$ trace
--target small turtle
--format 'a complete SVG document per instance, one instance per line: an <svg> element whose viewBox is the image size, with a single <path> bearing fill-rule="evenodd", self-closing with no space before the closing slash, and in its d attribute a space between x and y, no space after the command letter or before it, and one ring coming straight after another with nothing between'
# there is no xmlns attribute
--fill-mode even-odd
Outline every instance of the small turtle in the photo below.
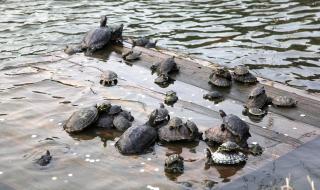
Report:
<svg viewBox="0 0 320 190"><path fill-rule="evenodd" d="M221 129L222 131L227 130L231 132L236 138L237 136L237 143L239 143L242 147L246 147L247 145L247 139L252 136L251 135L249 131L249 125L238 117L238 116L231 114L226 115L226 114L223 110L219 110L220 116L222 117L223 121L223 122L221 125Z"/></svg>
<svg viewBox="0 0 320 190"><path fill-rule="evenodd" d="M101 115L100 113L97 121L96 124L97 127L105 128L106 129L110 129L114 128L113 124L114 116L112 115L107 114L109 113L102 113Z"/></svg>
<svg viewBox="0 0 320 190"><path fill-rule="evenodd" d="M298 102L292 98L291 97L283 96L277 96L272 98L272 103L274 106L283 107L294 107L296 106Z"/></svg>
<svg viewBox="0 0 320 190"><path fill-rule="evenodd" d="M247 101L245 105L245 108L251 108L253 107L262 109L264 107L270 103L270 98L268 98L266 92L264 88L264 86L259 86L255 88L250 92L250 93Z"/></svg>
<svg viewBox="0 0 320 190"><path fill-rule="evenodd" d="M118 114L123 111L121 107L121 106L116 105L112 105L108 113L110 115L114 115Z"/></svg>
<svg viewBox="0 0 320 190"><path fill-rule="evenodd" d="M217 67L213 72L213 74L219 77L220 77L231 80L231 74L227 68L225 67Z"/></svg>
<svg viewBox="0 0 320 190"><path fill-rule="evenodd" d="M98 103L96 106L98 110L99 113L104 113L109 112L110 108L111 108L111 104L108 102L100 102L102 103Z"/></svg>
<svg viewBox="0 0 320 190"><path fill-rule="evenodd" d="M118 115L114 118L113 122L113 126L120 131L124 131L128 129L130 126L131 128L131 122L123 116L122 115Z"/></svg>
<svg viewBox="0 0 320 190"><path fill-rule="evenodd" d="M234 74L238 76L245 75L249 73L249 71L248 67L247 67L243 65L237 65L239 66L235 66L234 69Z"/></svg>
<svg viewBox="0 0 320 190"><path fill-rule="evenodd" d="M92 107L83 108L73 113L66 122L64 126L64 128L68 133L79 132L90 126L92 124L98 119L98 109L94 106L90 106Z"/></svg>
<svg viewBox="0 0 320 190"><path fill-rule="evenodd" d="M132 61L139 60L142 53L141 51L138 52L136 51L131 50L127 52L123 54L122 53L122 58L126 61Z"/></svg>
<svg viewBox="0 0 320 190"><path fill-rule="evenodd" d="M152 72L157 72L159 76L155 79L155 83L161 85L165 85L169 83L170 83L170 79L169 74L174 72L178 72L179 70L175 61L174 60L174 56L171 57L164 60L164 61L153 64L151 67Z"/></svg>
<svg viewBox="0 0 320 190"><path fill-rule="evenodd" d="M267 111L259 108L254 107L250 107L252 108L245 109L245 113L248 113L253 116L261 117L267 114Z"/></svg>
<svg viewBox="0 0 320 190"><path fill-rule="evenodd" d="M100 80L100 84L104 86L109 86L116 85L118 81L117 80L118 77L116 73L112 71L108 70L106 70L102 75L101 73Z"/></svg>
<svg viewBox="0 0 320 190"><path fill-rule="evenodd" d="M158 130L158 136L160 141L164 142L168 142L187 141L197 141L200 139L201 135L202 134L198 132L198 130L197 126L193 123L188 123L188 127L187 125L183 123L181 119L176 117L173 117L168 124L162 127Z"/></svg>
<svg viewBox="0 0 320 190"><path fill-rule="evenodd" d="M121 135L119 139L116 143L115 145L121 153L125 155L134 154L140 154L146 152L155 142L157 138L157 133L155 129L146 125L141 125L143 126L133 126L129 128Z"/></svg>
<svg viewBox="0 0 320 190"><path fill-rule="evenodd" d="M151 126L155 127L160 124L166 122L168 122L170 120L170 116L168 111L165 107L164 104L160 103L160 108L158 108L152 111L149 117L149 121L148 122Z"/></svg>
<svg viewBox="0 0 320 190"><path fill-rule="evenodd" d="M227 152L238 151L242 150L240 146L236 143L232 141L228 141L224 143L219 146L219 151L222 152Z"/></svg>
<svg viewBox="0 0 320 190"><path fill-rule="evenodd" d="M228 69L224 67L220 67L215 70L214 70L212 74L210 74L209 79L209 83L215 86L220 87L230 87L232 83L231 79L231 75Z"/></svg>
<svg viewBox="0 0 320 190"><path fill-rule="evenodd" d="M155 48L156 46L157 40L153 41L152 42L149 38L145 37L141 37L143 38L139 38L136 40L132 40L131 38L133 48L135 46L139 46L149 48Z"/></svg>
<svg viewBox="0 0 320 190"><path fill-rule="evenodd" d="M124 110L123 110L118 114L121 115L131 122L134 121L134 118L131 114L131 112Z"/></svg>
<svg viewBox="0 0 320 190"><path fill-rule="evenodd" d="M165 172L170 173L183 173L184 169L184 158L181 156L177 154L172 154L165 159L165 163L164 168Z"/></svg>
<svg viewBox="0 0 320 190"><path fill-rule="evenodd" d="M220 127L214 127L207 129L204 133L204 140L210 145L221 144L228 141L235 141L235 137L232 133L227 130L222 131Z"/></svg>
<svg viewBox="0 0 320 190"><path fill-rule="evenodd" d="M233 74L233 76L234 80L235 80L242 83L253 84L257 82L257 79L253 74L249 73L245 75L239 75Z"/></svg>
<svg viewBox="0 0 320 190"><path fill-rule="evenodd" d="M171 90L167 92L166 91L164 102L168 105L172 105L178 101L178 96L177 98L176 92L175 92Z"/></svg>
<svg viewBox="0 0 320 190"><path fill-rule="evenodd" d="M254 142L252 143L250 143L248 147L249 152L253 155L258 156L256 155L261 155L263 153L263 149L258 143Z"/></svg>
<svg viewBox="0 0 320 190"><path fill-rule="evenodd" d="M199 130L196 124L193 122L189 120L188 119L186 123L185 124L185 125L189 131L190 132L190 136L195 138L202 139L202 132L199 132Z"/></svg>
<svg viewBox="0 0 320 190"><path fill-rule="evenodd" d="M208 93L203 95L203 98L211 101L215 101L222 100L223 98L223 96L220 92L216 91L210 91L212 92L208 92Z"/></svg>
<svg viewBox="0 0 320 190"><path fill-rule="evenodd" d="M45 166L49 164L52 159L52 157L48 149L46 152L46 154L42 155L40 158L36 160L36 164L40 165L41 166Z"/></svg>
<svg viewBox="0 0 320 190"><path fill-rule="evenodd" d="M64 52L70 55L72 55L76 53L84 51L82 49L82 46L80 45L73 46L67 45L64 50Z"/></svg>

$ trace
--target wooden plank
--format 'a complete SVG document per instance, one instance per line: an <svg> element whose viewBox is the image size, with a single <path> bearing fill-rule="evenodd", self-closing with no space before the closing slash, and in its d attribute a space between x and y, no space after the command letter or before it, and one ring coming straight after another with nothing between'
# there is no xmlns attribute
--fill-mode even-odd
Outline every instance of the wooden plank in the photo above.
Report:
<svg viewBox="0 0 320 190"><path fill-rule="evenodd" d="M308 94L303 91L289 87L282 85L266 79L259 78L260 83L264 85L269 96L284 95L290 96L299 101L297 108L288 109L284 108L276 108L270 107L269 111L280 115L289 119L298 121L319 127L320 127L320 97L317 95ZM212 86L208 84L208 78L212 71L211 67L215 67L218 65L203 60L192 58L186 58L187 56L179 55L171 52L171 55L175 55L177 64L180 66L180 73L171 77L177 80L208 90L217 90L218 88ZM242 85L234 82L230 89L218 89L227 97L244 103L247 99L249 92L257 85ZM141 65L149 67L154 63L170 56L167 51L158 51L154 49L148 49L140 47L135 47L137 51L142 51L143 53L142 59L133 63ZM113 46L114 50L120 52L129 50L130 45L126 43L123 47ZM95 56L99 57L99 53Z"/></svg>

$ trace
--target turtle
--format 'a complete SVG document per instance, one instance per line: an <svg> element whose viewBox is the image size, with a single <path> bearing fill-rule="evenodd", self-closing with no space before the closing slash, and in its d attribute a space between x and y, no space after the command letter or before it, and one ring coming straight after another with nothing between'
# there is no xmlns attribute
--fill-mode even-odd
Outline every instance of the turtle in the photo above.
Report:
<svg viewBox="0 0 320 190"><path fill-rule="evenodd" d="M114 115L118 114L123 111L121 107L122 106L116 105L112 105L108 113L110 115Z"/></svg>
<svg viewBox="0 0 320 190"><path fill-rule="evenodd" d="M174 60L175 57L173 56L166 59L161 62L156 63L151 66L152 73L153 72L157 72L158 76L155 80L155 83L161 85L165 85L169 83L170 83L170 79L169 74L175 72L179 72L179 69L175 61Z"/></svg>
<svg viewBox="0 0 320 190"><path fill-rule="evenodd" d="M271 103L271 99L267 97L266 90L265 92L264 86L257 86L257 87L253 89L250 93L247 101L245 105L243 106L246 108L251 108L253 107L262 109L263 108L267 105Z"/></svg>
<svg viewBox="0 0 320 190"><path fill-rule="evenodd" d="M115 25L109 26L109 28L111 31L111 37L110 41L114 44L120 43L121 45L123 41L123 36L122 36L124 25L122 24L118 24L120 25Z"/></svg>
<svg viewBox="0 0 320 190"><path fill-rule="evenodd" d="M128 129L130 126L131 128L131 123L128 119L121 115L116 115L118 116L114 117L113 121L113 125L116 129L120 131L124 131Z"/></svg>
<svg viewBox="0 0 320 190"><path fill-rule="evenodd" d="M175 92L171 90L166 92L164 102L168 105L172 105L178 101L178 96L177 98L176 92Z"/></svg>
<svg viewBox="0 0 320 190"><path fill-rule="evenodd" d="M203 95L203 98L211 101L216 101L223 100L223 96L220 92L216 91L213 91L209 92Z"/></svg>
<svg viewBox="0 0 320 190"><path fill-rule="evenodd" d="M190 136L198 139L202 139L202 132L199 132L199 130L197 126L193 121L187 120L185 124L185 125L189 131L190 132Z"/></svg>
<svg viewBox="0 0 320 190"><path fill-rule="evenodd" d="M232 133L227 130L223 130L223 132L220 127L213 127L206 130L205 129L204 135L204 139L207 144L211 146L212 145L221 144L228 141L235 141L235 137Z"/></svg>
<svg viewBox="0 0 320 190"><path fill-rule="evenodd" d="M253 84L258 82L256 77L253 74L249 73L245 75L239 75L233 74L233 79L237 81L238 82L250 84Z"/></svg>
<svg viewBox="0 0 320 190"><path fill-rule="evenodd" d="M246 115L248 114L252 116L261 117L267 114L267 111L266 110L255 107L251 107L249 108L244 110L244 114Z"/></svg>
<svg viewBox="0 0 320 190"><path fill-rule="evenodd" d="M236 138L236 142L243 147L247 147L247 139L252 136L251 135L249 131L250 128L248 124L239 118L238 116L231 114L226 115L226 114L223 110L219 110L220 116L222 117L223 121L223 122L220 127L222 131L227 130L233 134Z"/></svg>
<svg viewBox="0 0 320 190"><path fill-rule="evenodd" d="M299 102L290 97L286 96L277 96L272 98L272 104L277 107L295 107L297 104Z"/></svg>
<svg viewBox="0 0 320 190"><path fill-rule="evenodd" d="M81 45L76 45L74 46L68 45L67 44L64 50L64 52L70 55L72 55L79 52L82 52L83 50Z"/></svg>
<svg viewBox="0 0 320 190"><path fill-rule="evenodd" d="M102 73L104 74L101 74L100 79L100 84L104 86L109 86L116 85L118 81L117 79L118 77L116 73L112 71L108 70L107 70Z"/></svg>
<svg viewBox="0 0 320 190"><path fill-rule="evenodd" d="M149 114L149 119L148 121L149 125L153 126L151 127L156 127L156 126L165 122L168 122L170 120L170 116L168 111L165 107L163 103L160 103L160 108L158 108L152 111L150 115Z"/></svg>
<svg viewBox="0 0 320 190"><path fill-rule="evenodd" d="M45 166L49 164L51 162L52 158L52 157L49 150L47 150L45 154L40 157L40 158L35 161L35 163L41 166Z"/></svg>
<svg viewBox="0 0 320 190"><path fill-rule="evenodd" d="M231 74L227 68L225 67L217 67L213 72L213 74L219 77L225 78L226 79L231 80Z"/></svg>
<svg viewBox="0 0 320 190"><path fill-rule="evenodd" d="M227 78L214 73L212 73L209 77L209 84L211 84L218 87L230 87L232 83L231 78L229 80L228 76Z"/></svg>
<svg viewBox="0 0 320 190"><path fill-rule="evenodd" d="M260 155L263 153L263 149L258 143L254 142L253 142L248 145L248 149L249 153L250 153L255 156Z"/></svg>
<svg viewBox="0 0 320 190"><path fill-rule="evenodd" d="M99 114L98 120L96 121L95 126L107 129L112 129L114 128L113 124L114 116L112 115L107 114L109 113L101 113L103 114Z"/></svg>
<svg viewBox="0 0 320 190"><path fill-rule="evenodd" d="M155 48L156 46L157 40L153 41L152 42L149 38L145 37L141 37L141 38L136 39L138 40L132 40L131 38L132 43L132 47L137 46L139 46L149 48Z"/></svg>
<svg viewBox="0 0 320 190"><path fill-rule="evenodd" d="M184 158L178 154L173 154L169 156L165 159L164 171L168 173L172 173L176 174L179 173L179 174L183 173L184 169Z"/></svg>
<svg viewBox="0 0 320 190"><path fill-rule="evenodd" d="M209 148L206 148L206 159L207 159L206 163L212 165L210 164L233 165L242 164L246 162L247 158L247 156L241 152L239 146L235 143L229 141L225 143L224 143L213 153L212 154Z"/></svg>
<svg viewBox="0 0 320 190"><path fill-rule="evenodd" d="M101 103L97 103L96 106L98 110L99 113L104 113L109 112L109 111L112 106L109 102L99 102Z"/></svg>
<svg viewBox="0 0 320 190"><path fill-rule="evenodd" d="M141 51L137 52L137 51L130 50L130 51L123 53L122 56L123 60L128 61L132 61L139 60L142 53Z"/></svg>
<svg viewBox="0 0 320 190"><path fill-rule="evenodd" d="M248 67L247 67L243 65L237 65L239 66L235 66L234 69L234 74L237 76L241 76L245 75L249 73L249 71Z"/></svg>
<svg viewBox="0 0 320 190"><path fill-rule="evenodd" d="M83 130L93 124L98 118L98 110L95 106L91 106L89 107L83 108L73 113L66 122L63 129L69 133L79 132Z"/></svg>
<svg viewBox="0 0 320 190"><path fill-rule="evenodd" d="M124 110L123 110L118 114L121 115L131 122L134 121L134 118L131 114L131 112Z"/></svg>
<svg viewBox="0 0 320 190"><path fill-rule="evenodd" d="M116 143L115 146L118 148L119 152L125 155L137 154L141 154L146 152L155 142L157 138L157 133L155 129L154 128L147 125L136 125L138 126L133 126L129 128L121 135L119 139Z"/></svg>
<svg viewBox="0 0 320 190"><path fill-rule="evenodd" d="M73 52L80 52L86 50L86 54L89 55L90 55L97 50L101 49L106 46L109 42L111 38L112 32L110 28L108 27L106 27L107 21L107 16L101 16L100 21L100 27L95 29L93 29L88 32L87 32L82 41L80 46L81 48L74 49ZM70 48L72 47L67 47L66 49L68 50L65 50L71 52Z"/></svg>
<svg viewBox="0 0 320 190"><path fill-rule="evenodd" d="M201 135L199 134L197 126L194 123L194 126L190 126L193 124L185 125L181 119L177 117L173 117L168 124L159 128L158 133L159 140L163 142L168 142L187 141L198 141Z"/></svg>

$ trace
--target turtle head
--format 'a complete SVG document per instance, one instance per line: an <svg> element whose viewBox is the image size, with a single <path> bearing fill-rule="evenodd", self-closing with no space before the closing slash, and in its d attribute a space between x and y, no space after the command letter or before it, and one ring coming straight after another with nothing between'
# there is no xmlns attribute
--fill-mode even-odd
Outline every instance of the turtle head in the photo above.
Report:
<svg viewBox="0 0 320 190"><path fill-rule="evenodd" d="M165 108L164 104L162 103L160 103L160 108Z"/></svg>
<svg viewBox="0 0 320 190"><path fill-rule="evenodd" d="M104 15L100 17L100 27L106 27L107 21L107 17L108 16Z"/></svg>
<svg viewBox="0 0 320 190"><path fill-rule="evenodd" d="M102 102L104 103L100 103L96 105L97 108L99 113L105 112L109 112L107 111L111 108L111 104L107 102Z"/></svg>
<svg viewBox="0 0 320 190"><path fill-rule="evenodd" d="M166 74L160 74L159 77L158 76L155 80L155 83L161 85L165 86L166 85L169 83L169 76Z"/></svg>
<svg viewBox="0 0 320 190"><path fill-rule="evenodd" d="M222 110L219 110L219 113L222 118L226 117L226 113Z"/></svg>

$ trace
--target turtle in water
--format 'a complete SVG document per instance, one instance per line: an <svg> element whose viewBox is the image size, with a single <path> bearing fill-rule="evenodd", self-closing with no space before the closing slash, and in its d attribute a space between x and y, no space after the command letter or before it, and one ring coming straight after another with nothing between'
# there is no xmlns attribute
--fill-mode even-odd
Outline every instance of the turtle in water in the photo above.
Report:
<svg viewBox="0 0 320 190"><path fill-rule="evenodd" d="M97 107L93 106L91 106L89 107L83 108L73 113L66 122L64 126L65 131L66 131L69 133L79 132L90 126L92 124L98 119L98 111Z"/></svg>
<svg viewBox="0 0 320 190"><path fill-rule="evenodd" d="M200 134L197 127L193 122L191 123L183 123L182 119L177 117L172 117L174 118L171 118L168 124L162 127L158 130L158 136L160 141L165 142L187 141L198 141L201 136L201 132Z"/></svg>
<svg viewBox="0 0 320 190"><path fill-rule="evenodd" d="M251 135L249 131L250 128L248 124L239 118L238 116L231 114L226 115L226 114L223 110L219 110L220 116L222 117L223 121L223 122L220 127L222 131L227 130L233 134L236 138L236 142L242 147L247 147L247 139L252 136Z"/></svg>
<svg viewBox="0 0 320 190"><path fill-rule="evenodd" d="M40 158L35 161L36 163L37 164L41 166L45 166L49 164L51 162L52 158L51 154L50 153L48 149L45 154L40 157Z"/></svg>
<svg viewBox="0 0 320 190"><path fill-rule="evenodd" d="M220 92L216 91L210 91L212 92L208 92L208 93L203 95L203 98L211 101L214 101L215 103L220 101L224 99L222 94Z"/></svg>
<svg viewBox="0 0 320 190"><path fill-rule="evenodd" d="M245 105L243 106L246 108L251 108L253 107L262 109L267 105L271 103L271 99L267 97L266 90L265 92L264 86L257 86L257 87L253 89L250 93L247 101Z"/></svg>
<svg viewBox="0 0 320 190"><path fill-rule="evenodd" d="M157 134L156 130L152 127L146 125L143 125L139 126L133 126L129 128L121 135L119 139L116 143L115 145L121 153L125 155L145 153L155 142L157 138Z"/></svg>
<svg viewBox="0 0 320 190"><path fill-rule="evenodd" d="M277 97L273 97L272 100L272 104L277 107L295 107L297 104L299 102L290 97L284 96L275 96Z"/></svg>
<svg viewBox="0 0 320 190"><path fill-rule="evenodd" d="M93 29L86 33L81 43L81 45L73 47L71 46L67 46L65 50L66 53L75 53L85 51L87 55L90 55L97 50L101 49L106 46L109 42L111 38L112 34L112 30L108 27L106 26L107 22L107 16L101 16L100 21L100 27L95 29Z"/></svg>
<svg viewBox="0 0 320 190"><path fill-rule="evenodd" d="M223 130L223 132L220 127L214 127L207 129L204 133L204 140L209 146L218 144L219 145L225 142L230 141L235 141L235 137L232 133L227 130Z"/></svg>
<svg viewBox="0 0 320 190"><path fill-rule="evenodd" d="M164 102L168 105L172 105L178 101L178 97L176 93L177 92L175 92L171 90L167 92L166 91Z"/></svg>
<svg viewBox="0 0 320 190"><path fill-rule="evenodd" d="M233 76L232 74L233 79L239 82L244 83L255 83L257 82L257 78L252 74L249 71L248 67L247 67L243 65L238 65L240 66L236 66L234 69Z"/></svg>
<svg viewBox="0 0 320 190"><path fill-rule="evenodd" d="M178 72L179 70L179 69L175 61L174 60L174 56L168 58L161 62L156 63L151 66L151 69L154 74L155 71L158 75L154 82L159 85L162 86L167 86L172 80L169 76L170 73Z"/></svg>
<svg viewBox="0 0 320 190"><path fill-rule="evenodd" d="M267 111L266 110L254 107L250 107L252 108L247 108L247 109L245 108L243 113L245 114L243 115L247 115L257 117L262 117L266 115L267 113Z"/></svg>
<svg viewBox="0 0 320 190"><path fill-rule="evenodd" d="M116 73L112 71L108 70L107 70L102 73L104 74L101 74L100 79L100 84L104 86L109 86L116 85L118 81L117 79L118 77Z"/></svg>
<svg viewBox="0 0 320 190"><path fill-rule="evenodd" d="M149 118L148 122L150 126L155 127L160 124L167 122L170 120L170 116L168 111L165 107L164 104L160 103L160 108L158 108L152 111L150 115L149 114Z"/></svg>
<svg viewBox="0 0 320 190"><path fill-rule="evenodd" d="M253 142L249 144L248 147L248 152L255 156L260 155L263 153L263 149L258 143L254 142Z"/></svg>
<svg viewBox="0 0 320 190"><path fill-rule="evenodd" d="M215 86L220 87L230 87L232 83L231 79L231 75L228 69L224 67L219 67L211 73L209 77L209 83Z"/></svg>
<svg viewBox="0 0 320 190"><path fill-rule="evenodd" d="M130 50L130 51L123 53L122 56L123 60L128 61L132 61L139 60L142 53L140 50L139 52L137 51Z"/></svg>
<svg viewBox="0 0 320 190"><path fill-rule="evenodd" d="M164 168L165 172L169 173L173 173L175 174L179 173L183 173L184 169L184 158L178 154L172 154L165 159L165 163Z"/></svg>
<svg viewBox="0 0 320 190"><path fill-rule="evenodd" d="M229 165L233 165L242 164L246 162L247 158L247 156L241 152L240 153L241 148L235 143L230 141L223 143L213 154L208 147L206 150L206 159L207 159L206 163L210 165L214 164Z"/></svg>
<svg viewBox="0 0 320 190"><path fill-rule="evenodd" d="M131 128L132 123L126 118L122 115L118 114L120 115L118 115L115 117L114 117L113 121L113 125L116 129L120 131L124 131L128 129L130 126Z"/></svg>
<svg viewBox="0 0 320 190"><path fill-rule="evenodd" d="M132 40L131 38L132 43L132 47L137 46L139 46L147 48L155 48L156 46L157 40L153 41L152 42L149 38L145 37L141 37L141 38L136 39L138 40Z"/></svg>

